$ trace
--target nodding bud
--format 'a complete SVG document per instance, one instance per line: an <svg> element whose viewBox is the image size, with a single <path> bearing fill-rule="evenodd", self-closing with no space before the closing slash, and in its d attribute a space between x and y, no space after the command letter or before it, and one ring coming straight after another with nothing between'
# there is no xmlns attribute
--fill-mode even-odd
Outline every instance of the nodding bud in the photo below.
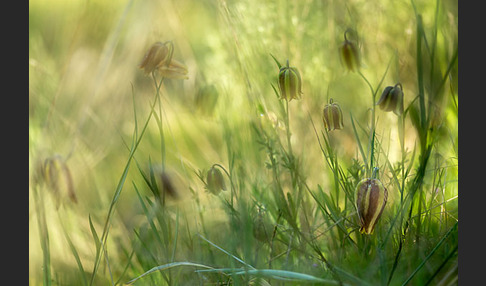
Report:
<svg viewBox="0 0 486 286"><path fill-rule="evenodd" d="M272 226L267 219L269 217L267 216L265 207L261 205L257 205L257 213L253 219L253 236L258 240L262 242L268 242L271 238L273 229Z"/></svg>
<svg viewBox="0 0 486 286"><path fill-rule="evenodd" d="M218 100L219 94L217 89L214 84L208 84L199 88L195 96L195 104L198 111L205 115L211 115L215 108Z"/></svg>
<svg viewBox="0 0 486 286"><path fill-rule="evenodd" d="M172 58L174 48L173 47L173 43L170 41L164 42L166 43L158 42L154 43L149 50L148 50L139 66L139 67L143 69L146 74L149 74L156 70L160 72L162 76L169 78L178 79L187 79L187 70L186 66L182 63Z"/></svg>
<svg viewBox="0 0 486 286"><path fill-rule="evenodd" d="M360 67L360 61L359 52L356 44L354 41L348 40L347 36L346 36L348 32L352 32L352 30L351 29L347 29L344 34L345 40L340 47L340 58L342 63L345 67L347 69L352 72L357 71Z"/></svg>
<svg viewBox="0 0 486 286"><path fill-rule="evenodd" d="M289 62L287 59L287 65L280 68L278 78L280 93L281 98L290 101L293 99L300 99L302 94L302 83L301 76L297 68L289 66Z"/></svg>
<svg viewBox="0 0 486 286"><path fill-rule="evenodd" d="M394 86L387 86L384 90L377 104L382 110L387 112L392 111L399 116L403 113L403 98L404 96L401 83L398 83Z"/></svg>
<svg viewBox="0 0 486 286"><path fill-rule="evenodd" d="M215 166L217 165L213 165L210 170L209 170L207 175L206 186L207 190L216 195L218 195L221 191L222 190L226 190L226 186L224 180L223 175L220 169Z"/></svg>
<svg viewBox="0 0 486 286"><path fill-rule="evenodd" d="M337 129L341 129L344 127L343 122L343 117L342 112L340 106L336 103L334 103L332 97L328 105L327 103L323 110L323 117L324 127L329 131L331 131Z"/></svg>
<svg viewBox="0 0 486 286"><path fill-rule="evenodd" d="M164 195L165 194L166 194L175 199L178 198L178 193L176 188L175 188L170 175L167 173L162 171L159 175L160 175L161 183L161 189Z"/></svg>
<svg viewBox="0 0 486 286"><path fill-rule="evenodd" d="M61 200L65 195L63 192L66 192L68 197L72 202L77 203L77 199L76 195L74 191L73 182L70 170L65 161L60 155L56 155L46 159L41 167L41 178L47 187L53 194L55 198L56 204L56 208L60 208L59 207Z"/></svg>
<svg viewBox="0 0 486 286"><path fill-rule="evenodd" d="M371 234L383 211L387 201L388 191L379 180L374 178L367 178L359 182L356 189L356 203L358 214L360 221L360 232L364 234Z"/></svg>

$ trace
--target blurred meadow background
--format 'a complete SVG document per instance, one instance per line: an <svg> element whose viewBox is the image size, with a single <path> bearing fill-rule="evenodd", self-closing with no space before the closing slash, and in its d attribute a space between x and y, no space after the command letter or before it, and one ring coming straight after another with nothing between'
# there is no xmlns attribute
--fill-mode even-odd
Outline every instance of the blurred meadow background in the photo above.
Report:
<svg viewBox="0 0 486 286"><path fill-rule="evenodd" d="M458 276L458 148L458 2L453 0L344 1L236 0L138 0L89 1L29 0L29 281L31 285L340 285L456 285ZM371 177L374 170L388 192L387 204L372 234L361 234L354 191L361 180ZM161 73L145 74L139 65L154 42L170 42L173 46L172 58L184 64L188 73L182 78L162 78ZM302 78L302 98L287 102L279 97L278 78L279 66L287 63L298 69ZM400 115L384 111L376 105L386 86L402 85L404 112ZM360 55L360 70L348 71L339 54L347 29L354 31L353 38ZM323 110L331 98L342 110L343 128L329 131L323 125ZM216 186L210 182L208 171L219 170Z"/></svg>

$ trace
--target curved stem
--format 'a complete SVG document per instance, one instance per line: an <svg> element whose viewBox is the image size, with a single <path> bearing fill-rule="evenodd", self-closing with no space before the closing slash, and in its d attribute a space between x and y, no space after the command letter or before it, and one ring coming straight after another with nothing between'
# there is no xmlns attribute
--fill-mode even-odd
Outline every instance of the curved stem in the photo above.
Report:
<svg viewBox="0 0 486 286"><path fill-rule="evenodd" d="M231 186L231 203L233 203L234 192L235 190L233 182L232 177L226 169L221 165L217 163L216 163L212 165L212 169L214 167L218 167L228 176Z"/></svg>
<svg viewBox="0 0 486 286"><path fill-rule="evenodd" d="M151 111L155 113L153 107L155 106L155 102L158 102L159 115L156 119L159 128L159 132L161 143L161 152L162 170L165 170L165 157L166 152L165 147L165 139L163 127L163 122L162 109L160 95L160 89L161 89L164 78L165 77L161 77L160 81L158 83L155 75L155 71L152 71L152 76L156 90L156 96L154 104Z"/></svg>
<svg viewBox="0 0 486 286"><path fill-rule="evenodd" d="M124 170L120 178L113 197L110 204L108 211L107 217L105 221L102 234L99 240L100 244L99 248L102 249L105 247L107 240L109 232L109 227L111 223L111 219L117 202L120 196L124 186L129 169L131 163L137 149L146 131L153 114L155 113L154 109L157 101L158 95L162 81L163 77L160 83L157 87L157 96L155 101L151 106L151 110L147 119L145 122L140 134L137 138L136 134L134 134L134 140L130 149L129 156L125 165ZM93 285L95 277L101 261L101 256L106 253L101 251L97 251L94 263L90 281L89 285ZM155 76L153 72L152 74L155 81Z"/></svg>

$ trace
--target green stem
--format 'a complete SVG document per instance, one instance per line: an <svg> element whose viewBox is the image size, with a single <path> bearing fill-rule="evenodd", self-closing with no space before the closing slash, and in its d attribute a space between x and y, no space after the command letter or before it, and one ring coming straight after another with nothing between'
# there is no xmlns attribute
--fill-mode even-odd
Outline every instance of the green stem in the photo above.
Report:
<svg viewBox="0 0 486 286"><path fill-rule="evenodd" d="M417 76L419 92L420 119L420 126L421 130L425 131L420 139L421 146L421 150L425 150L425 146L427 141L427 125L426 127L427 122L425 102L425 91L423 79L422 51L422 38L424 33L422 23L422 18L420 14L417 14L417 31L416 42L417 63L416 61L417 67Z"/></svg>
<svg viewBox="0 0 486 286"><path fill-rule="evenodd" d="M286 125L287 141L289 152L290 159L293 161L293 155L291 141L291 137L289 119L289 104L287 100L285 100L286 106L285 115Z"/></svg>
<svg viewBox="0 0 486 286"><path fill-rule="evenodd" d="M158 84L155 76L155 72L152 72L152 78L153 78L156 89L156 96L155 101L158 102L159 113L158 117L155 117L159 128L159 132L161 143L161 153L162 169L164 172L165 168L166 152L165 139L163 127L163 119L161 102L160 95L160 91L163 81L164 77L161 77L161 78Z"/></svg>
<svg viewBox="0 0 486 286"><path fill-rule="evenodd" d="M218 167L225 172L225 173L228 177L231 185L231 206L233 207L234 196L235 188L233 182L232 177L228 171L221 165L217 163L216 163L211 166L213 167L217 166Z"/></svg>
<svg viewBox="0 0 486 286"><path fill-rule="evenodd" d="M43 254L43 285L51 285L51 268L50 257L49 234L45 214L45 210L43 196L38 195L38 188L34 188L35 204L37 215L37 220L41 245L41 247Z"/></svg>
<svg viewBox="0 0 486 286"><path fill-rule="evenodd" d="M416 274L425 264L430 258L437 250L443 243L448 236L454 231L455 231L458 224L458 222L456 222L448 231L436 245L432 250L425 258L420 264L414 271L407 279L402 285L403 286L404 286L410 282L410 281Z"/></svg>
<svg viewBox="0 0 486 286"><path fill-rule="evenodd" d="M371 133L370 142L370 164L368 167L368 175L374 167L374 151L373 153L374 147L375 127L376 123L375 114L376 96L376 92L373 88L371 84L368 80L361 72L362 71L358 71L358 73L363 79L366 82L370 89L372 96L372 105L371 112L372 110L371 120L371 124L370 135Z"/></svg>
<svg viewBox="0 0 486 286"><path fill-rule="evenodd" d="M154 109L158 96L154 102L151 107L151 110L148 117L138 138L133 138L135 139L130 150L129 156L121 177L120 178L110 205L103 229L103 232L100 241L100 246L103 250L107 241L111 219L115 208L116 203L123 189L126 178L127 177L130 165L136 151L142 139L150 121L155 112ZM97 253L97 254L95 259L91 278L90 285L93 285L94 281L99 265L101 261L102 251ZM157 94L159 94L160 84L157 88Z"/></svg>
<svg viewBox="0 0 486 286"><path fill-rule="evenodd" d="M373 170L371 178L374 179L376 179L379 168L378 167L374 167Z"/></svg>

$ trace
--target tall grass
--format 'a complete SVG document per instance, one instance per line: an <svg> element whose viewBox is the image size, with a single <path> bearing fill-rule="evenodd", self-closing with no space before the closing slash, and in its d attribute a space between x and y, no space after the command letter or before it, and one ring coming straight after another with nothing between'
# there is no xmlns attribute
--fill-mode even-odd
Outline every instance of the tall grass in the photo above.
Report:
<svg viewBox="0 0 486 286"><path fill-rule="evenodd" d="M457 285L458 218L457 153L457 4L450 1L398 1L393 4L383 1L225 1L102 2L98 1L65 3L39 0L30 2L30 107L29 148L31 172L30 199L29 277L31 285L303 285ZM355 191L360 180L376 176L388 190L388 202L372 234L361 234ZM168 79L155 72L146 76L137 66L148 48L156 41L172 41L174 48L173 56L187 65L189 79ZM287 101L281 98L277 80L280 64L288 61L302 73L302 99ZM357 32L361 62L360 70L348 72L339 59L339 46L348 27ZM404 112L399 115L381 110L376 104L384 88L400 82L404 92ZM51 183L64 177L37 167L58 153L72 175L72 188ZM330 131L324 128L322 110L331 97L343 110L344 129ZM226 188L214 191L206 176L212 167L220 170ZM69 200L69 192L74 190L78 201ZM46 11L46 2L56 7Z"/></svg>

